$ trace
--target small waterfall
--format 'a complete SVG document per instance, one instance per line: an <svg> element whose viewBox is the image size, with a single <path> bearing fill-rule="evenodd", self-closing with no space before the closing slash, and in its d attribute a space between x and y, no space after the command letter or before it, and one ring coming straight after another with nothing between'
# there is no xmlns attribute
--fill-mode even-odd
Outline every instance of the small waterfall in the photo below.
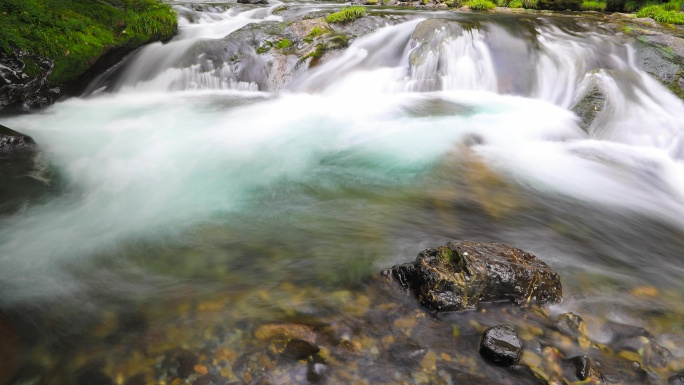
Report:
<svg viewBox="0 0 684 385"><path fill-rule="evenodd" d="M236 76L231 58L218 55L209 57L206 51L222 45L221 39L248 24L283 20L278 16L272 15L272 10L278 7L280 3L267 8L244 9L240 8L231 8L219 13L199 11L182 6L176 6L179 16L179 33L176 38L165 44L157 43L146 46L126 63L125 68L119 73L118 77L107 89L118 92L155 92L193 90L231 90L254 91L258 90L257 81L243 81ZM246 61L259 61L254 52L244 52L248 57ZM91 86L91 89L100 89L103 87Z"/></svg>
<svg viewBox="0 0 684 385"><path fill-rule="evenodd" d="M486 35L476 29L464 29L452 23L445 24L431 30L430 36L421 35L418 29L412 39L411 44L414 48L410 55L410 70L409 79L404 87L406 91L429 91L442 90L446 91L461 90L471 90L497 92L498 88L496 71L494 67Z"/></svg>

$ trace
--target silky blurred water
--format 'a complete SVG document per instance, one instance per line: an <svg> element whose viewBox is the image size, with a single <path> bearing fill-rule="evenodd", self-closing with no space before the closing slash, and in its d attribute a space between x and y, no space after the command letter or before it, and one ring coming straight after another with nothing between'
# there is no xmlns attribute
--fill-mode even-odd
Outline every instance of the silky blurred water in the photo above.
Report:
<svg viewBox="0 0 684 385"><path fill-rule="evenodd" d="M11 309L61 302L87 303L81 310L95 312L111 303L167 298L195 299L209 292L274 288L286 281L322 288L355 287L382 268L412 260L419 251L455 239L508 242L537 255L560 273L565 289L563 308L634 323L653 312L681 307L684 232L684 176L681 143L684 120L684 104L664 87L634 66L628 39L592 30L568 33L551 18L535 21L536 45L510 31L516 17L480 21L480 28L434 35L433 48L421 65L409 66L415 44L410 35L429 12L357 39L348 49L297 79L281 93L259 91L255 83L232 81L228 72L203 73L197 67L176 65L196 39L218 39L249 23L283 19L269 8L231 9L223 13L205 13L177 7L193 18L181 19L179 38L169 43L150 45L128 61L111 91L63 101L37 114L2 119L0 123L32 136L40 144L44 158L59 174L60 194L0 218L0 306ZM606 89L606 107L585 131L571 108L594 81ZM658 300L635 297L629 290L646 285L657 287L663 294ZM527 51L494 49L502 39Z"/></svg>

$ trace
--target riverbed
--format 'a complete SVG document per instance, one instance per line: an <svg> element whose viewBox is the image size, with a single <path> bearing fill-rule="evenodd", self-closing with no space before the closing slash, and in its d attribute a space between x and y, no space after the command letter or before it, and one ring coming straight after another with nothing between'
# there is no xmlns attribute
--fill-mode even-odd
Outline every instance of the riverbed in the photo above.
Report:
<svg viewBox="0 0 684 385"><path fill-rule="evenodd" d="M170 42L149 45L127 59L112 76L98 80L84 97L66 99L36 114L0 118L0 123L33 137L41 149L33 176L50 190L0 216L0 303L24 342L20 375L45 383L191 383L212 374L215 383L395 383L448 383L466 375L477 383L536 383L528 374L489 370L473 349L482 326L502 321L515 322L531 336L551 326L521 316L516 309L494 307L489 311L435 317L404 296L385 292L376 282L379 270L412 260L421 250L457 239L508 243L535 254L561 275L565 300L548 311L551 316L571 310L586 319L592 340L606 342L608 321L645 327L680 361L683 336L684 163L683 158L684 103L634 64L633 39L572 18L544 15L478 15L439 10L389 12L378 6L368 13L386 16L384 23L305 71L296 72L276 90L263 86L262 78L236 80L220 68L205 70L186 56L200 42L217 41L246 25L297 20L307 13L333 12L340 4L287 2L262 6L229 5L217 10L175 5L181 16L179 35ZM254 333L267 324L305 325L319 335L333 335L320 362L281 364L266 353L271 348ZM601 85L606 102L590 124L584 124L572 109L596 83ZM387 351L404 336L431 352L412 369ZM429 19L442 20L421 46L414 32ZM190 377L169 369L189 351L193 355ZM336 350L341 339L348 341L348 357ZM22 197L22 186L12 186L16 197ZM430 47L416 59L416 47Z"/></svg>

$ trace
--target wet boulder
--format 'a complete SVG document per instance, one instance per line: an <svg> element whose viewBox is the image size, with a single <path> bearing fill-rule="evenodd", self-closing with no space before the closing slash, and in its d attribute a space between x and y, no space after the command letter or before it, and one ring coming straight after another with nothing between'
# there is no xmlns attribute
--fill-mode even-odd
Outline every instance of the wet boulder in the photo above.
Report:
<svg viewBox="0 0 684 385"><path fill-rule="evenodd" d="M523 355L523 344L512 326L508 325L498 325L489 328L484 331L479 351L482 356L493 363L500 366L508 366L517 365L520 361Z"/></svg>
<svg viewBox="0 0 684 385"><path fill-rule="evenodd" d="M0 125L0 152L6 152L18 150L27 150L32 149L36 146L34 140L30 137L10 129L4 126Z"/></svg>
<svg viewBox="0 0 684 385"><path fill-rule="evenodd" d="M595 364L591 359L584 355L580 356L577 356L569 359L575 369L575 374L579 381L585 381L588 379L593 378L597 380L602 379Z"/></svg>
<svg viewBox="0 0 684 385"><path fill-rule="evenodd" d="M455 241L435 249L428 249L420 253L415 262L399 265L386 270L381 273L391 281L398 283L401 287L417 296L420 303L429 309L436 312L457 311L476 307L480 302L511 301L521 305L530 303L544 305L560 302L563 295L559 276L546 264L531 254L509 245L501 243L485 243L465 241Z"/></svg>
<svg viewBox="0 0 684 385"><path fill-rule="evenodd" d="M238 3L245 4L268 4L268 1L266 0L237 0Z"/></svg>

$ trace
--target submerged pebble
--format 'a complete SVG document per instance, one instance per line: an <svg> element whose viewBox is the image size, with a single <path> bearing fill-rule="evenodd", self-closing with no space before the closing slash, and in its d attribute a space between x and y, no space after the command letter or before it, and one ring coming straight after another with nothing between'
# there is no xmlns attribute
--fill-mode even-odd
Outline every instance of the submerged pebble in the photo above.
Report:
<svg viewBox="0 0 684 385"><path fill-rule="evenodd" d="M498 325L486 329L483 335L479 351L481 355L493 363L500 366L508 366L517 365L520 361L523 355L523 345L516 332L511 325Z"/></svg>

